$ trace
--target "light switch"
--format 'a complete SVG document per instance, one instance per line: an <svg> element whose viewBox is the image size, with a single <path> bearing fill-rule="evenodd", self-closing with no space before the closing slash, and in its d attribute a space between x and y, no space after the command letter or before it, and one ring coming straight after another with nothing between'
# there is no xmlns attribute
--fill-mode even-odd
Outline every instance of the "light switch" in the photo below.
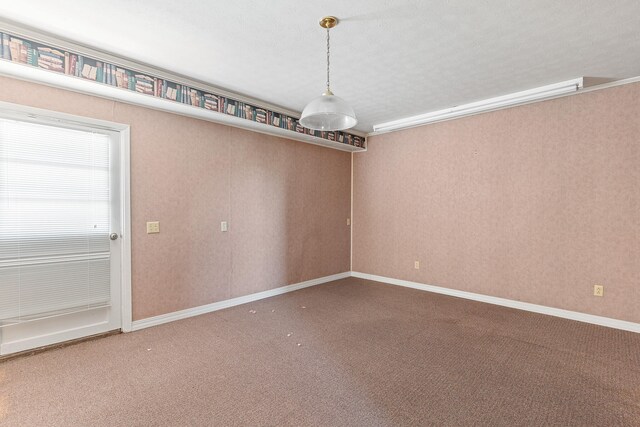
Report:
<svg viewBox="0 0 640 427"><path fill-rule="evenodd" d="M228 230L228 225L227 221L222 221L221 224L221 231L223 232L227 232Z"/></svg>
<svg viewBox="0 0 640 427"><path fill-rule="evenodd" d="M351 221L350 218L347 218L347 226L350 226L351 225Z"/></svg>
<svg viewBox="0 0 640 427"><path fill-rule="evenodd" d="M147 230L147 234L150 234L159 233L160 231L159 221L154 221L152 222L147 222L146 224Z"/></svg>

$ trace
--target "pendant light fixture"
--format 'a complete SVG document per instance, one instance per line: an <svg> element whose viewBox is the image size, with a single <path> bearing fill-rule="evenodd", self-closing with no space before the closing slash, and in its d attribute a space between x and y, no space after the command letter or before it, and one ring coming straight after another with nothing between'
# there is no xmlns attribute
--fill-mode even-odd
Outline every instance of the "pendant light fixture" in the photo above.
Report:
<svg viewBox="0 0 640 427"><path fill-rule="evenodd" d="M338 24L338 18L331 16L321 18L319 25L327 30L327 73L326 90L321 96L314 99L304 108L300 121L301 125L307 128L315 130L328 131L342 130L351 128L357 124L357 120L353 109L341 98L334 95L330 89L330 40L329 31Z"/></svg>

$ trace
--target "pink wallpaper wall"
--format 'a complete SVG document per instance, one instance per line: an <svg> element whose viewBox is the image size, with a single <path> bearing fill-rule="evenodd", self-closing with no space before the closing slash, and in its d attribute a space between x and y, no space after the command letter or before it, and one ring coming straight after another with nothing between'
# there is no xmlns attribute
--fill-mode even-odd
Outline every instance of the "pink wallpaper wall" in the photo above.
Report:
<svg viewBox="0 0 640 427"><path fill-rule="evenodd" d="M0 77L0 100L131 125L132 284L134 320L197 306L349 270L350 240L346 219L350 214L350 154L338 151L103 99L7 78ZM146 235L145 222L160 220L161 234ZM229 221L229 233L220 233L220 223L223 219Z"/></svg>
<svg viewBox="0 0 640 427"><path fill-rule="evenodd" d="M640 321L640 85L633 84L509 109L368 138L368 152L354 154L354 209L353 270L361 272L408 280L636 322ZM604 284L604 298L593 297L593 284ZM419 271L413 268L416 259L421 263Z"/></svg>

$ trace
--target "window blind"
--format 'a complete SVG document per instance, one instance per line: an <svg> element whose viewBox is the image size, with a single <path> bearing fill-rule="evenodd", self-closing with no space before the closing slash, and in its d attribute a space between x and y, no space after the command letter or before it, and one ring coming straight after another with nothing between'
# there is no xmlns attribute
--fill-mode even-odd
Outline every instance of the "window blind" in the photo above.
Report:
<svg viewBox="0 0 640 427"><path fill-rule="evenodd" d="M110 137L104 134L49 125L0 118L0 322L2 326L45 317L108 305L110 300Z"/></svg>

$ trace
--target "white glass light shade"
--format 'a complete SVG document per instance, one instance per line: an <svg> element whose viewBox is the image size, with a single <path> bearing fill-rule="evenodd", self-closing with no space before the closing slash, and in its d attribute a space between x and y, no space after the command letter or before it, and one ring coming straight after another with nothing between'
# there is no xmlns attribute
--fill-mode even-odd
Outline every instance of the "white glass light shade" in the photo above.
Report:
<svg viewBox="0 0 640 427"><path fill-rule="evenodd" d="M357 124L357 120L354 111L343 99L332 94L325 93L309 102L302 112L300 123L304 127L315 130L327 131L342 130L352 128Z"/></svg>

